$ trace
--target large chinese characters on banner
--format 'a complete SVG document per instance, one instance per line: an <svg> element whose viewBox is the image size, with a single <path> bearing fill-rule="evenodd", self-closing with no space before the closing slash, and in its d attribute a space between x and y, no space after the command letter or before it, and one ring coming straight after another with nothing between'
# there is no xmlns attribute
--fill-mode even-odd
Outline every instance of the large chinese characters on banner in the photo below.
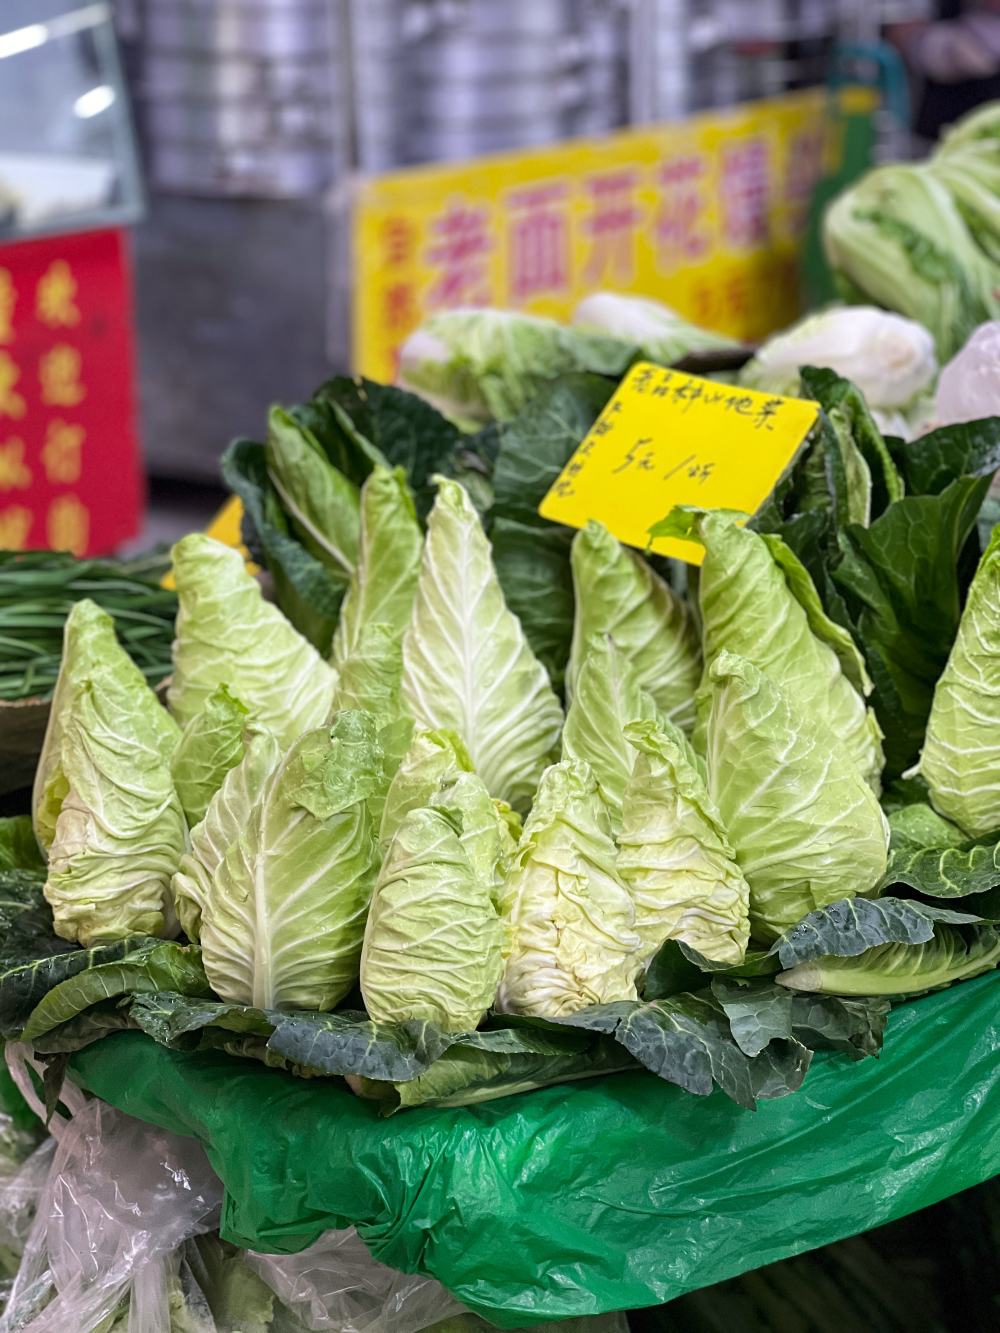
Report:
<svg viewBox="0 0 1000 1333"><path fill-rule="evenodd" d="M100 231L0 246L0 549L44 548L70 551L77 555L108 553L138 530L142 488L135 418L134 367L130 279L125 235L118 231Z"/></svg>
<svg viewBox="0 0 1000 1333"><path fill-rule="evenodd" d="M752 341L789 322L799 313L798 263L813 188L822 172L825 137L825 95L811 90L665 125L454 164L412 169L370 179L360 186L355 209L354 361L356 370L380 381L395 377L400 344L427 314L459 306L502 306L568 320L577 302L589 292L605 289L654 295L701 324Z"/></svg>

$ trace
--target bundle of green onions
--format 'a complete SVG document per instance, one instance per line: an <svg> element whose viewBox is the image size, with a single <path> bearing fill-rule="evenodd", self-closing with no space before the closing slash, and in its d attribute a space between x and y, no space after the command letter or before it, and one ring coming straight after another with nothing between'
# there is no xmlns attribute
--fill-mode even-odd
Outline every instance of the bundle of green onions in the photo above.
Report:
<svg viewBox="0 0 1000 1333"><path fill-rule="evenodd" d="M89 597L114 617L116 630L123 646L153 686L170 673L177 595L159 586L170 565L169 554L151 554L128 562L109 559L76 559L69 555L38 551L22 552L0 551L0 702L52 694L61 660L64 621L75 603Z"/></svg>

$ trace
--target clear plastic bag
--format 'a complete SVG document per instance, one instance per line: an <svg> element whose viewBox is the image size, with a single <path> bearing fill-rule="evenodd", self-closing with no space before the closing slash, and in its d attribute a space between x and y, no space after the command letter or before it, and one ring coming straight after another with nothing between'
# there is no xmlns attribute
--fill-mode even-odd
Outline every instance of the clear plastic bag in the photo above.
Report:
<svg viewBox="0 0 1000 1333"><path fill-rule="evenodd" d="M403 1274L374 1260L354 1228L326 1232L315 1244L297 1255L275 1255L246 1251L246 1263L275 1291L282 1302L314 1333L334 1330L338 1333L414 1333L466 1310L440 1283L424 1277Z"/></svg>
<svg viewBox="0 0 1000 1333"><path fill-rule="evenodd" d="M175 1253L186 1239L217 1227L223 1190L198 1141L159 1130L95 1100L87 1102L77 1088L67 1084L61 1098L73 1117L53 1116L51 1126L57 1145L7 1307L0 1321L0 1333L171 1333L170 1288L177 1261ZM28 1101L38 1110L38 1099L25 1069L30 1052L22 1046L6 1048L11 1072ZM217 1333L210 1322L203 1333Z"/></svg>

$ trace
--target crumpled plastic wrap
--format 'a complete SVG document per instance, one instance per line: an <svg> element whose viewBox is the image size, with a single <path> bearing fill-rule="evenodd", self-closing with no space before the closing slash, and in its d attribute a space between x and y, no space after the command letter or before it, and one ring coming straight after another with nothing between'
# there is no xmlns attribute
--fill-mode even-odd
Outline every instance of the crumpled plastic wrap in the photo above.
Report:
<svg viewBox="0 0 1000 1333"><path fill-rule="evenodd" d="M221 1230L226 1239L257 1251L294 1253L314 1244L324 1231L355 1226L374 1257L398 1270L434 1277L478 1314L502 1328L657 1304L689 1291L890 1221L1000 1173L1000 973L995 972L892 1010L881 1058L853 1064L839 1056L817 1055L801 1091L747 1112L719 1093L698 1098L645 1072L616 1074L460 1108L418 1108L387 1121L335 1079L298 1080L280 1070L215 1052L185 1053L168 1050L141 1033L119 1032L72 1055L69 1069L91 1091L152 1122L198 1136L226 1187Z"/></svg>

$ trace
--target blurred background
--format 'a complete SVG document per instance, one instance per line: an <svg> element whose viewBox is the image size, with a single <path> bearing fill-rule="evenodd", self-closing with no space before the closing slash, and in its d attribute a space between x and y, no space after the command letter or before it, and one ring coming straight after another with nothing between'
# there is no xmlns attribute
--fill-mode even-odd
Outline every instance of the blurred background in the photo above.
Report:
<svg viewBox="0 0 1000 1333"><path fill-rule="evenodd" d="M540 288L562 188L588 190L593 218L582 222L604 246L604 268L573 277L574 295L616 286L664 298L698 321L752 342L794 317L802 301L794 264L808 252L811 199L881 160L906 159L937 131L925 113L929 80L912 57L914 35L959 10L927 0L112 0L3 0L0 10L0 301L0 546L65 545L79 553L137 549L211 514L220 499L217 459L233 436L260 437L269 403L303 400L333 371L391 375L395 350L427 308L418 285L401 281L378 291L383 314L370 310L376 261L358 253L359 237L401 263L418 213L429 228L421 280L429 290L427 264L444 266L435 304L517 304L540 313L559 313ZM688 213L698 207L699 152L709 154L735 108L764 99L763 119L710 191L748 228L772 226L778 199L783 261L739 295L731 269L706 263ZM475 176L450 175L427 164L499 164L488 195L495 204L522 155L544 164L548 146L583 140L574 165L553 157L554 193L523 191L504 204L529 247L520 289L485 293L470 289L470 255L493 242L476 233ZM647 226L642 206L630 198L629 153L656 154L656 141L628 138L649 126L674 128L673 147L658 169L663 207L649 222L675 251L670 264L629 275L613 256L625 231ZM781 139L781 181L754 145L770 139L769 114ZM973 101L995 94L990 67L975 69ZM698 127L696 151L680 152L685 126ZM821 125L809 89L828 99ZM681 281L683 269L701 273L697 289ZM591 156L605 174L586 179ZM780 302L767 294L779 272Z"/></svg>

